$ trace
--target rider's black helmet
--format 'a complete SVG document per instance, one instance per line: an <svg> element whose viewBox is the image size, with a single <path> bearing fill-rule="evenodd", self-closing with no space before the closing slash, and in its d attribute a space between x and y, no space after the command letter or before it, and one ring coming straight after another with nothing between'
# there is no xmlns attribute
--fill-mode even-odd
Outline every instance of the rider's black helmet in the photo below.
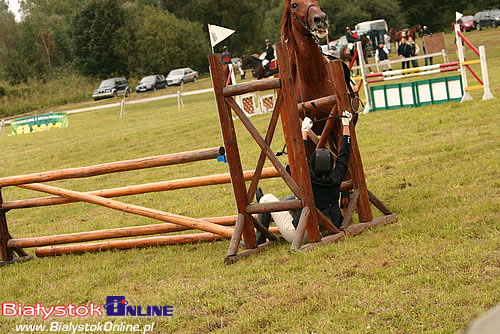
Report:
<svg viewBox="0 0 500 334"><path fill-rule="evenodd" d="M310 159L310 165L314 175L319 176L328 175L331 171L333 167L333 158L331 153L328 149L321 148L314 151Z"/></svg>

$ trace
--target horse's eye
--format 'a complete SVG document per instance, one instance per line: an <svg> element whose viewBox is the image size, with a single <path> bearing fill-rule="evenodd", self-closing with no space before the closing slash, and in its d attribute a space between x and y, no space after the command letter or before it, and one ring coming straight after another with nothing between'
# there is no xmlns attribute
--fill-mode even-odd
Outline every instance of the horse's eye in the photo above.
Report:
<svg viewBox="0 0 500 334"><path fill-rule="evenodd" d="M299 6L298 5L297 3L292 3L292 5L291 5L293 9L295 9Z"/></svg>

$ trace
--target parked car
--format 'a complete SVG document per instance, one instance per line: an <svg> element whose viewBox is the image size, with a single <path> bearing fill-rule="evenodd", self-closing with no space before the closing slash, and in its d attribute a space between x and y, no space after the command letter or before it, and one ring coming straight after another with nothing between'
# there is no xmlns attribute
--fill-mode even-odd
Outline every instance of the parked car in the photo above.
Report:
<svg viewBox="0 0 500 334"><path fill-rule="evenodd" d="M100 99L107 98L116 97L120 95L123 95L127 97L130 93L130 88L126 78L122 77L118 77L114 78L107 79L102 81L99 87L93 92L92 96L95 102Z"/></svg>
<svg viewBox="0 0 500 334"><path fill-rule="evenodd" d="M154 91L158 89L166 88L167 87L166 78L162 75L153 75L151 76L143 77L139 83L136 87L136 91L137 93L149 91Z"/></svg>
<svg viewBox="0 0 500 334"><path fill-rule="evenodd" d="M198 80L199 79L199 75L197 71L194 71L190 68L183 68L179 69L175 69L171 71L170 72L167 77L167 82L168 86L173 85L178 85L183 84L190 81L194 82Z"/></svg>
<svg viewBox="0 0 500 334"><path fill-rule="evenodd" d="M474 17L469 15L468 16L464 16L459 19L458 22L456 22L456 20L454 20L451 25L453 31L454 29L454 25L457 23L458 23L460 27L460 31L464 32L468 32L472 30L474 26Z"/></svg>
<svg viewBox="0 0 500 334"><path fill-rule="evenodd" d="M492 26L490 27L496 28L499 24L500 26L500 9L490 9L492 10L487 10L481 11L475 14L473 20L474 28L478 30L481 30L482 28Z"/></svg>

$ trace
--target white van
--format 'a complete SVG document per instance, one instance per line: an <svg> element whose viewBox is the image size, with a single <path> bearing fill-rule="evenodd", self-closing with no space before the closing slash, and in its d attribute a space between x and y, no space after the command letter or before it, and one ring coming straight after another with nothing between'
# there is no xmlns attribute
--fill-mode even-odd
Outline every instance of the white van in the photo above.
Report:
<svg viewBox="0 0 500 334"><path fill-rule="evenodd" d="M362 34L367 33L371 31L376 31L386 33L388 32L388 27L386 21L383 19L377 19L379 20L367 21L356 24L355 29L358 33L358 34Z"/></svg>

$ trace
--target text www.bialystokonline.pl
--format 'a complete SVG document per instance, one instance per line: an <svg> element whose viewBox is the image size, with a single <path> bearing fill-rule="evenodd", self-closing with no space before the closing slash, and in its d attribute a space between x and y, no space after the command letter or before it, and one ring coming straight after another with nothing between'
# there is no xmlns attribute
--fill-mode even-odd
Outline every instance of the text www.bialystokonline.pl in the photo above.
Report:
<svg viewBox="0 0 500 334"><path fill-rule="evenodd" d="M66 323L53 321L48 324L16 324L16 332L29 333L49 332L56 333L70 333L74 334L79 333L93 333L98 332L121 333L148 333L153 331L155 323L153 322L145 325L135 324L131 324L124 322L101 322L93 324L82 324Z"/></svg>

